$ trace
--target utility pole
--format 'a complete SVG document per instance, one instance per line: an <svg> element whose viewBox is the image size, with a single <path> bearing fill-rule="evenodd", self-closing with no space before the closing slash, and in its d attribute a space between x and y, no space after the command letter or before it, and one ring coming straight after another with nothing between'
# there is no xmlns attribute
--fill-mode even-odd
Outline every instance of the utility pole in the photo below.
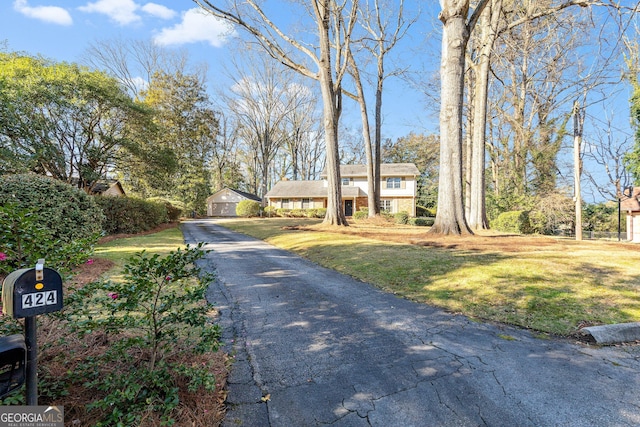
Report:
<svg viewBox="0 0 640 427"><path fill-rule="evenodd" d="M580 183L582 168L582 162L580 157L584 118L577 99L574 103L573 113L574 117L574 189L575 211L575 237L576 241L582 241L582 210L581 187Z"/></svg>

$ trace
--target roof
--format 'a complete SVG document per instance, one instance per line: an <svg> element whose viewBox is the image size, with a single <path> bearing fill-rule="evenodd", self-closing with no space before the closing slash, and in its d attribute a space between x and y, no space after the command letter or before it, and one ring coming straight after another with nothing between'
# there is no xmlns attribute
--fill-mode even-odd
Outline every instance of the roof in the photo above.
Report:
<svg viewBox="0 0 640 427"><path fill-rule="evenodd" d="M628 197L623 195L621 201L621 210L634 212L635 211L640 211L640 187L634 187L633 190L632 197Z"/></svg>
<svg viewBox="0 0 640 427"><path fill-rule="evenodd" d="M252 200L259 202L262 202L262 199L258 196L251 193L244 192L239 190L226 187L225 187L207 198L207 200L214 198L215 198L215 196L222 192L226 191L230 191L242 197L247 199Z"/></svg>
<svg viewBox="0 0 640 427"><path fill-rule="evenodd" d="M280 181L274 185L270 191L264 196L267 198L326 198L328 195L328 188L325 181L287 181ZM362 197L367 195L358 187L352 186L342 186L342 193L343 197Z"/></svg>
<svg viewBox="0 0 640 427"><path fill-rule="evenodd" d="M380 171L381 177L390 176L416 176L420 175L418 168L412 163L386 163L380 165ZM341 177L367 177L367 165L340 165L340 173ZM324 170L321 175L322 177L326 177L326 170Z"/></svg>

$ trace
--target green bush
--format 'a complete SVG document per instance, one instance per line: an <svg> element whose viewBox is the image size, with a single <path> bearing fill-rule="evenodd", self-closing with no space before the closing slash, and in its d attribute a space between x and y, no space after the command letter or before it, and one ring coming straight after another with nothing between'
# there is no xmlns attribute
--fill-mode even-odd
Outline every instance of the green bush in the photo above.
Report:
<svg viewBox="0 0 640 427"><path fill-rule="evenodd" d="M278 215L277 213L277 209L273 206L266 206L264 209L264 214L268 217L273 217Z"/></svg>
<svg viewBox="0 0 640 427"><path fill-rule="evenodd" d="M294 218L302 218L307 216L305 210L295 208L297 209L292 209L288 215Z"/></svg>
<svg viewBox="0 0 640 427"><path fill-rule="evenodd" d="M0 206L11 204L20 209L24 209L37 215L38 224L50 231L51 237L64 243L69 243L79 239L86 239L102 232L103 215L101 209L97 206L92 197L79 189L63 182L46 177L32 174L19 174L0 176Z"/></svg>
<svg viewBox="0 0 640 427"><path fill-rule="evenodd" d="M435 223L435 218L429 217L416 217L414 218L410 218L409 220L409 224L415 226L431 226Z"/></svg>
<svg viewBox="0 0 640 427"><path fill-rule="evenodd" d="M71 294L65 303L67 318L73 331L81 337L88 335L110 340L105 352L81 360L77 368L67 374L66 383L78 382L95 394L97 398L86 408L100 421L93 425L109 426L126 425L139 425L142 418L150 412L158 413L162 425L174 425L172 411L178 406L180 397L176 383L179 377L188 382L190 391L196 392L200 389L215 390L216 380L208 366L196 365L189 360L186 364L184 354L202 353L215 351L219 348L220 327L206 319L212 307L205 302L206 290L213 277L203 273L196 263L205 255L201 243L195 248L173 251L167 256L137 254L124 266L124 282L97 282L89 284Z"/></svg>
<svg viewBox="0 0 640 427"><path fill-rule="evenodd" d="M237 205L236 210L236 215L247 218L259 216L260 212L260 203L254 200L245 200L240 201Z"/></svg>
<svg viewBox="0 0 640 427"><path fill-rule="evenodd" d="M368 218L368 208L361 208L356 212L354 213L353 218L353 219L357 221L359 220L363 220Z"/></svg>
<svg viewBox="0 0 640 427"><path fill-rule="evenodd" d="M58 271L64 276L68 275L74 267L87 261L93 252L93 245L99 236L98 234L84 238L80 238L67 242L63 241L55 236L51 230L43 225L45 219L28 209L18 207L14 204L8 204L0 207L0 274L6 275L17 269L34 267L37 261L41 258L45 259L45 265Z"/></svg>
<svg viewBox="0 0 640 427"><path fill-rule="evenodd" d="M145 199L150 202L159 202L164 204L166 209L169 222L175 222L179 221L181 217L187 215L185 204L179 201L170 200L159 197Z"/></svg>
<svg viewBox="0 0 640 427"><path fill-rule="evenodd" d="M104 213L105 219L103 227L107 234L133 234L153 229L162 224L169 222L168 212L164 202L153 202L131 197L95 196L95 201L102 209Z"/></svg>
<svg viewBox="0 0 640 427"><path fill-rule="evenodd" d="M289 209L282 208L278 208L277 211L276 210L278 216L283 217L287 217L291 216L289 214L291 210Z"/></svg>
<svg viewBox="0 0 640 427"><path fill-rule="evenodd" d="M408 213L403 211L403 212L396 213L394 216L395 223L398 224L404 225L409 223L409 215Z"/></svg>
<svg viewBox="0 0 640 427"><path fill-rule="evenodd" d="M528 234L532 233L532 228L529 219L529 211L509 211L501 214L491 223L491 227L496 230L500 231L513 233Z"/></svg>
<svg viewBox="0 0 640 427"><path fill-rule="evenodd" d="M326 215L327 209L325 208L316 208L316 218L324 218Z"/></svg>
<svg viewBox="0 0 640 427"><path fill-rule="evenodd" d="M436 208L430 208L419 205L417 205L416 208L416 216L419 217L435 217L436 215Z"/></svg>

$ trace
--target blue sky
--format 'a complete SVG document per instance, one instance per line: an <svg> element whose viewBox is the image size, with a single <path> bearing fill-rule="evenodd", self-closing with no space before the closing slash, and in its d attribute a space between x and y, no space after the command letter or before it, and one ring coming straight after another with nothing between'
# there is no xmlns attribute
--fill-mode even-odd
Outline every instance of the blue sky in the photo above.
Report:
<svg viewBox="0 0 640 427"><path fill-rule="evenodd" d="M61 61L80 62L81 56L90 43L118 38L126 39L151 40L167 48L186 48L193 63L206 62L209 68L209 88L212 95L219 89L216 85L224 81L222 67L237 50L237 46L229 35L231 29L224 23L203 14L195 3L189 0L155 0L148 2L141 0L66 0L62 2L51 0L3 0L0 4L0 42L6 41L8 51L24 51L31 55L40 54L48 58ZM393 138L405 135L411 132L434 132L437 128L436 115L424 112L425 98L399 79L389 79L388 84L389 89L385 98L385 109L386 135ZM348 105L345 110L346 126L358 127L359 118L356 107Z"/></svg>

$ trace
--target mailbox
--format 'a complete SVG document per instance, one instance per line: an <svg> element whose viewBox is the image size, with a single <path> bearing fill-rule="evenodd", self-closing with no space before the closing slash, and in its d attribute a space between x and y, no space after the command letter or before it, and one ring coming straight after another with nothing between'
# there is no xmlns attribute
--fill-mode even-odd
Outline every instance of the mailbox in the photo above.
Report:
<svg viewBox="0 0 640 427"><path fill-rule="evenodd" d="M59 273L52 269L44 267L43 262L37 264L35 268L17 270L9 274L3 281L2 292L3 313L18 318L33 317L42 314L61 310L63 306L62 279Z"/></svg>
<svg viewBox="0 0 640 427"><path fill-rule="evenodd" d="M19 389L25 381L27 353L24 337L20 334L0 337L0 399Z"/></svg>

